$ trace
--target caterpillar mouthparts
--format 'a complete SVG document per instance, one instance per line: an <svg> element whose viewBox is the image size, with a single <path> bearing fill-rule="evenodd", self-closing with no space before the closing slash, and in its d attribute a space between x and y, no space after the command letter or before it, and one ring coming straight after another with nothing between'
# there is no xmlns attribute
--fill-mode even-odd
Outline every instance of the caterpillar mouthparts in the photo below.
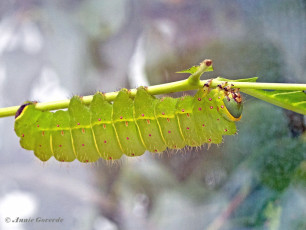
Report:
<svg viewBox="0 0 306 230"><path fill-rule="evenodd" d="M128 90L122 89L118 94L113 103L108 102L102 93L95 93L93 100L89 106L84 104L81 97L75 96L71 99L67 112L60 110L55 112L41 111L35 108L35 103L31 102L21 105L15 116L15 131L20 140L21 146L28 150L34 150L34 154L42 161L46 161L53 156L60 162L70 162L76 159L84 163L97 161L100 157L106 160L112 160L119 159L124 154L130 157L140 156L147 150L154 153L160 153L167 149L179 149L189 146L195 147L208 143L222 143L222 135L232 135L236 133L235 121L240 120L243 106L239 91L223 87L218 87L210 90L208 82L193 96L185 96L178 98L166 97L158 99L148 93L145 87L138 88L136 95L133 99Z"/></svg>

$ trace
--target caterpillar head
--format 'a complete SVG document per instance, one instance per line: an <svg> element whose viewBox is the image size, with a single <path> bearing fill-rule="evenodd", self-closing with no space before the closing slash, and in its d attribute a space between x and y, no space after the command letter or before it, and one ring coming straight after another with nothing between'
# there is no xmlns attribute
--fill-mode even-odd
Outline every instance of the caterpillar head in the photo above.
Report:
<svg viewBox="0 0 306 230"><path fill-rule="evenodd" d="M19 127L19 126L24 127L26 127L36 122L38 116L40 115L41 111L39 111L35 109L35 104L38 102L26 102L20 106L15 115L15 130L17 129L18 131ZM29 112L25 113L26 109Z"/></svg>
<svg viewBox="0 0 306 230"><path fill-rule="evenodd" d="M238 90L237 89L235 90L231 90L227 92L223 100L224 106L225 109L224 109L222 113L223 117L230 121L238 121L241 119L242 115L243 105L241 96Z"/></svg>
<svg viewBox="0 0 306 230"><path fill-rule="evenodd" d="M31 102L27 102L29 103L22 104L18 109L15 115L15 119L16 119L23 113L25 109L28 105L33 104Z"/></svg>

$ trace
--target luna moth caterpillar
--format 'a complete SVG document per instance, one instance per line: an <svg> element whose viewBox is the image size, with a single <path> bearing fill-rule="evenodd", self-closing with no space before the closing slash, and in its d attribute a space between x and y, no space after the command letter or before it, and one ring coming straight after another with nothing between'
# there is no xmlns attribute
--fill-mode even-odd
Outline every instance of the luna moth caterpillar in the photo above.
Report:
<svg viewBox="0 0 306 230"><path fill-rule="evenodd" d="M75 96L71 99L67 111L60 110L55 112L41 111L35 108L35 102L31 102L21 105L15 116L15 131L20 140L21 146L25 149L34 151L35 156L42 161L46 161L53 156L60 162L70 162L77 159L81 162L94 162L101 158L108 160L119 159L124 154L130 157L139 156L147 150L154 153L160 153L167 149L181 149L187 146L197 147L207 143L221 144L223 135L232 135L236 133L235 121L240 121L243 106L239 92L228 87L219 86L213 89L209 88L209 81L198 90L194 96L185 96L178 98L166 97L159 99L149 94L145 87L138 88L136 95L133 99L127 89L121 89L112 104L108 102L103 94L98 92L94 95L93 100L89 106L84 104L81 97Z"/></svg>

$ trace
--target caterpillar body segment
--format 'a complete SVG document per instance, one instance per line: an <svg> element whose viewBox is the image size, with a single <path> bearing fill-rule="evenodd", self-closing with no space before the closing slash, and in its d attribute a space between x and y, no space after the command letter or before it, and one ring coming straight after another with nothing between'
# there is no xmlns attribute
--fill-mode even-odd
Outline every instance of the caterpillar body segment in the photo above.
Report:
<svg viewBox="0 0 306 230"><path fill-rule="evenodd" d="M69 162L74 160L75 158L75 152L73 143L71 138L72 134L70 127L70 114L66 111L58 110L60 111L56 111L53 115L53 119L51 119L50 123L50 127L48 131L40 131L46 133L52 133L51 137L49 142L51 143L51 155L49 155L49 157L54 156L58 161ZM56 127L52 132L51 130L55 127ZM45 112L46 113L50 113L51 115L53 114L49 112Z"/></svg>
<svg viewBox="0 0 306 230"><path fill-rule="evenodd" d="M121 147L122 152L129 156L139 156L143 154L146 149L141 138L141 135L137 126L136 121L134 118L134 108L133 100L130 98L127 90L124 89L120 91L113 104L112 120L113 122L116 135Z"/></svg>
<svg viewBox="0 0 306 230"><path fill-rule="evenodd" d="M193 110L194 106L194 97L189 96L185 96L178 99L176 109L177 107L176 114L182 135L186 143L186 145L194 147L199 146L201 146L204 142L202 141L201 134L202 129L198 129L196 121Z"/></svg>
<svg viewBox="0 0 306 230"><path fill-rule="evenodd" d="M52 132L48 129L50 125L50 121L53 117L53 114L49 113L43 113L38 117L37 122L37 123L33 124L36 125L36 130L40 129L45 131L38 132L33 129L32 132L33 137L30 136L28 137L34 140L33 147L35 148L31 148L34 150L35 157L36 156L43 161L47 161L50 157L54 155L53 153L50 139L52 138ZM31 127L28 128L31 129Z"/></svg>
<svg viewBox="0 0 306 230"><path fill-rule="evenodd" d="M59 111L53 112L36 110L35 103L28 103L21 106L16 115L15 126L16 135L20 137L20 143L23 148L34 151L35 155L42 161L46 161L53 156L59 161L68 162L77 159L81 162L94 162L101 158L108 160L120 159L123 154L132 157L141 155L147 150L160 153L167 149L180 149L186 146L200 146L206 143L222 143L222 135L232 135L236 133L235 121L240 120L242 108L240 94L232 90L228 91L218 88L209 90L209 85L205 85L193 96L185 96L178 98L166 97L158 99L151 95L142 87L138 88L135 98L130 97L128 90L122 89L118 94L113 103L108 102L103 94L99 93L94 95L93 100L89 106L85 105L80 97L75 96L71 100L67 111Z"/></svg>
<svg viewBox="0 0 306 230"><path fill-rule="evenodd" d="M113 106L110 102L106 101L104 95L100 93L96 93L94 97L92 102L90 105L90 110L91 112L90 117L92 128L97 146L102 158L111 160L119 159L124 154L117 139L117 136L113 125L112 118L112 114Z"/></svg>
<svg viewBox="0 0 306 230"><path fill-rule="evenodd" d="M161 134L164 138L165 143L168 148L173 149L180 149L186 146L186 143L183 137L178 120L176 114L176 107L178 100L178 98L166 97L161 99L156 103L155 108L155 117L156 117L160 127Z"/></svg>
<svg viewBox="0 0 306 230"><path fill-rule="evenodd" d="M165 140L161 132L160 125L156 119L155 110L156 105L159 101L154 97L146 92L146 90L142 87L138 89L136 96L134 100L134 116L137 121L137 125L140 133L140 136L146 149L151 152L155 153L159 152L163 152L167 147Z"/></svg>
<svg viewBox="0 0 306 230"><path fill-rule="evenodd" d="M70 128L72 145L74 152L73 152L78 160L82 162L93 162L97 161L101 157L102 157L97 146L97 142L95 138L93 133L92 128L90 117L91 112L89 108L83 104L80 97L74 96L71 101L68 108L68 112L70 116Z"/></svg>

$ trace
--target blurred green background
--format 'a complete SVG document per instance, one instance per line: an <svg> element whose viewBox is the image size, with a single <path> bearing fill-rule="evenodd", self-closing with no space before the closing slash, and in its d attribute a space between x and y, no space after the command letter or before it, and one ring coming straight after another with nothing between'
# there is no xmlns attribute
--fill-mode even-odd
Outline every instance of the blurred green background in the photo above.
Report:
<svg viewBox="0 0 306 230"><path fill-rule="evenodd" d="M224 144L155 155L148 152L136 159L124 158L113 165L103 161L88 165L77 162L69 163L60 163L52 159L45 163L39 162L32 152L21 148L13 131L14 117L0 119L0 229L34 230L38 229L113 230L145 229L152 230L183 230L187 229L208 230L291 229L295 230L306 229L306 127L305 116L296 114L244 95L244 111L242 120L237 123L239 131L237 135L224 138ZM232 79L258 76L261 82L279 82L306 83L306 0L300 0L120 0L107 1L95 0L51 0L47 1L29 0L0 1L0 107L18 105L27 100L50 101L69 98L73 95L88 95L97 91L110 92L124 87L131 88L185 79L187 75L174 73L199 63L207 57L214 61L214 72L206 74L202 79L220 76ZM5 217L16 218L63 218L63 223L5 223ZM178 93L171 96L182 96Z"/></svg>

